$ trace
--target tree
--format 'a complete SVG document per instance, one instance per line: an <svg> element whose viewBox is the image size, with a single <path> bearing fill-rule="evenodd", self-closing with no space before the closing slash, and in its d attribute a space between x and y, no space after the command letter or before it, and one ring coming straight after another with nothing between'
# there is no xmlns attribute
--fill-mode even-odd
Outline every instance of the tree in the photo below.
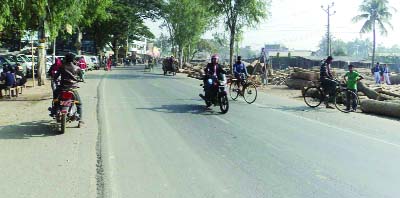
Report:
<svg viewBox="0 0 400 198"><path fill-rule="evenodd" d="M140 39L141 38L154 38L154 36L149 29L144 23L144 19L153 19L159 16L161 8L162 0L113 0L111 6L106 6L106 15L99 15L102 16L94 19L91 25L87 26L84 30L95 42L96 48L99 49L108 46L114 51L115 57L118 58L120 49L124 48L127 53L127 41Z"/></svg>
<svg viewBox="0 0 400 198"><path fill-rule="evenodd" d="M226 29L229 31L230 35L229 47L230 49L230 65L233 66L233 58L235 42L236 37L236 33L246 26L253 27L267 17L267 8L269 8L270 2L269 0L208 0L209 4L212 5L211 8L215 13L219 13L223 17Z"/></svg>
<svg viewBox="0 0 400 198"><path fill-rule="evenodd" d="M390 21L392 17L390 10L395 8L391 8L388 4L389 4L388 0L364 0L362 4L358 7L361 14L353 18L353 22L357 22L364 21L364 23L360 31L362 33L373 32L372 63L373 66L375 61L376 43L376 26L378 26L380 30L381 35L387 35L387 30L386 25L392 28Z"/></svg>
<svg viewBox="0 0 400 198"><path fill-rule="evenodd" d="M163 26L167 28L172 42L172 46L174 49L176 45L179 53L179 65L182 66L183 58L184 54L183 53L185 48L190 48L190 45L196 44L199 39L206 29L210 19L213 17L212 13L208 11L208 5L202 0L171 0L163 6L163 14L164 22Z"/></svg>

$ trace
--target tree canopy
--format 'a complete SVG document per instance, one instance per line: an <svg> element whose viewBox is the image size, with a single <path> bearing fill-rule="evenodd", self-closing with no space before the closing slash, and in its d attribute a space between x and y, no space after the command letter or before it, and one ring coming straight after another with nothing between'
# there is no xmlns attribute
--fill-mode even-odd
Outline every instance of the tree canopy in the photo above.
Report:
<svg viewBox="0 0 400 198"><path fill-rule="evenodd" d="M376 26L378 26L381 34L386 36L387 32L386 25L392 28L390 21L392 17L391 9L394 11L394 8L390 7L388 0L364 0L359 7L360 14L354 17L353 22L357 22L364 21L363 25L359 33L364 33L373 32L373 45L372 66L375 62L376 40Z"/></svg>

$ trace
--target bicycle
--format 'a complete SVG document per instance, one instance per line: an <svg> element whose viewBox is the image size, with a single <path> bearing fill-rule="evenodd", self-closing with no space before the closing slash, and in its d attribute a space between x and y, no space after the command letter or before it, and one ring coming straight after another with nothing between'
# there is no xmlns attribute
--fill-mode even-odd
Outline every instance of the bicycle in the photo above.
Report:
<svg viewBox="0 0 400 198"><path fill-rule="evenodd" d="M339 111L347 113L351 111L349 107L350 107L352 103L352 108L355 109L359 106L360 103L359 98L357 94L351 90L348 89L345 84L341 84L340 82L336 80L338 83L336 87L334 97L333 95L333 102L335 106ZM309 107L314 108L318 107L325 100L327 96L327 94L321 87L321 85L319 81L317 84L309 87L304 90L303 97L305 102ZM332 98L327 98L329 99L327 100L332 99Z"/></svg>
<svg viewBox="0 0 400 198"><path fill-rule="evenodd" d="M247 103L250 104L254 103L257 97L257 89L254 83L251 82L244 78L241 78L245 80L235 79L231 79L229 90L230 94L230 97L235 101L240 96L238 95L242 96ZM238 80L240 80L240 85L242 86L242 90L238 85Z"/></svg>

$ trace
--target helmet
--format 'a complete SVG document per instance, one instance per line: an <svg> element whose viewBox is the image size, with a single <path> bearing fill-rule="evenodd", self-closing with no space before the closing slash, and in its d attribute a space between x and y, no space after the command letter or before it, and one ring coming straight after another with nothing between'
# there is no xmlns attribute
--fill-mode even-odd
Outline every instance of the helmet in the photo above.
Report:
<svg viewBox="0 0 400 198"><path fill-rule="evenodd" d="M70 52L66 54L65 57L65 62L68 63L73 62L75 58L75 55Z"/></svg>
<svg viewBox="0 0 400 198"><path fill-rule="evenodd" d="M211 59L217 59L218 61L219 57L218 54L215 54L211 56Z"/></svg>

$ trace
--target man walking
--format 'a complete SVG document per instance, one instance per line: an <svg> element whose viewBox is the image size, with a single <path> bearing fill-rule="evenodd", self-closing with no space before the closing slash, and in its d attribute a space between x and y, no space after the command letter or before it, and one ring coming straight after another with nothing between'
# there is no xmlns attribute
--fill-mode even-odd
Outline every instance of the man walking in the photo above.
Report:
<svg viewBox="0 0 400 198"><path fill-rule="evenodd" d="M373 69L371 71L374 77L376 85L379 85L381 83L380 78L381 78L380 75L380 65L378 61L377 63Z"/></svg>
<svg viewBox="0 0 400 198"><path fill-rule="evenodd" d="M385 64L383 68L383 70L384 82L388 85L390 85L391 84L390 79L389 73L389 69L387 64Z"/></svg>

